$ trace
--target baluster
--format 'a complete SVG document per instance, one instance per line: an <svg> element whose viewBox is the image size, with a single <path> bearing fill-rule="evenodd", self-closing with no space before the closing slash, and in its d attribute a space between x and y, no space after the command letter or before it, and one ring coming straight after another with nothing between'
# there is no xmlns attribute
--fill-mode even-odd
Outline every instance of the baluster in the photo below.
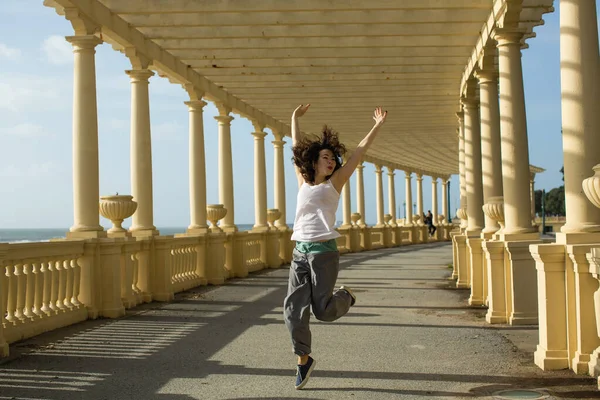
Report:
<svg viewBox="0 0 600 400"><path fill-rule="evenodd" d="M181 261L180 256L180 248L176 248L172 250L173 257L174 259L174 263L173 278L175 282L179 282L181 281L180 276L180 265Z"/></svg>
<svg viewBox="0 0 600 400"><path fill-rule="evenodd" d="M183 253L183 259L184 257L183 264L183 272L184 280L187 281L191 278L189 268L190 262L190 253L189 248L190 247L186 246L182 249Z"/></svg>
<svg viewBox="0 0 600 400"><path fill-rule="evenodd" d="M50 303L52 282L52 278L51 273L53 272L49 270L49 265L48 261L42 261L40 270L42 277L42 304L41 311L45 314L49 316L52 312L51 308L49 307Z"/></svg>
<svg viewBox="0 0 600 400"><path fill-rule="evenodd" d="M70 261L73 272L73 290L71 300L71 304L76 308L80 308L81 304L78 298L80 291L81 267L79 266L77 257L73 257Z"/></svg>
<svg viewBox="0 0 600 400"><path fill-rule="evenodd" d="M73 256L69 256L68 258L64 260L63 265L64 272L66 275L66 281L64 302L64 306L69 309L73 309L74 305L70 302L73 294L73 285L74 277L72 268L71 263Z"/></svg>
<svg viewBox="0 0 600 400"><path fill-rule="evenodd" d="M9 282L7 274L7 268L4 264L0 264L0 324L5 324L5 321L7 313L7 308L9 288Z"/></svg>
<svg viewBox="0 0 600 400"><path fill-rule="evenodd" d="M131 257L132 267L133 272L132 289L136 295L141 293L141 291L139 287L138 288L139 274L139 262L136 256L136 253L132 253L130 257Z"/></svg>
<svg viewBox="0 0 600 400"><path fill-rule="evenodd" d="M197 279L198 277L196 274L197 257L196 246L191 246L189 247L190 253L189 276L193 279Z"/></svg>
<svg viewBox="0 0 600 400"><path fill-rule="evenodd" d="M56 263L56 268L58 276L58 292L56 300L56 307L63 312L66 308L64 304L66 284L66 271L64 270L63 261L58 260Z"/></svg>
<svg viewBox="0 0 600 400"><path fill-rule="evenodd" d="M25 292L26 284L26 277L23 272L23 264L15 264L15 276L17 283L17 291L16 308L15 315L19 320L24 321L25 317L23 312L25 305L25 300L26 290Z"/></svg>
<svg viewBox="0 0 600 400"><path fill-rule="evenodd" d="M14 267L11 262L5 269L6 284L7 290L7 298L6 302L7 306L7 313L6 320L14 324L18 320L15 317L17 286L17 280L14 274Z"/></svg>
<svg viewBox="0 0 600 400"><path fill-rule="evenodd" d="M33 310L33 306L35 290L35 277L32 270L32 266L29 262L23 266L24 273L25 287L25 295L24 316L28 318L33 319L35 315L32 310Z"/></svg>
<svg viewBox="0 0 600 400"><path fill-rule="evenodd" d="M49 261L48 266L49 274L50 272L51 286L49 304L49 308L56 314L59 310L56 303L58 296L59 276L59 272L57 269L56 261Z"/></svg>
<svg viewBox="0 0 600 400"><path fill-rule="evenodd" d="M32 262L32 272L34 276L35 288L33 306L33 313L39 317L44 316L41 310L43 293L43 277L40 271L40 262Z"/></svg>

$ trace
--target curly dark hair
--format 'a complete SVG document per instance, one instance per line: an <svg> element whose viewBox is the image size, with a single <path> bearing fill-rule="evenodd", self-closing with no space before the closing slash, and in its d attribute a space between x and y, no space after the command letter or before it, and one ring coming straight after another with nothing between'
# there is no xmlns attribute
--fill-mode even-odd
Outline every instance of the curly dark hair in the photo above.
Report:
<svg viewBox="0 0 600 400"><path fill-rule="evenodd" d="M342 157L346 152L345 146L339 142L338 134L334 131L325 125L323 128L321 137L314 135L312 137L306 136L299 140L296 145L292 148L293 154L292 161L299 169L306 182L314 184L315 180L315 172L314 164L318 161L320 151L326 149L332 151L336 164L334 172L342 166ZM332 176L330 175L325 178L329 179Z"/></svg>

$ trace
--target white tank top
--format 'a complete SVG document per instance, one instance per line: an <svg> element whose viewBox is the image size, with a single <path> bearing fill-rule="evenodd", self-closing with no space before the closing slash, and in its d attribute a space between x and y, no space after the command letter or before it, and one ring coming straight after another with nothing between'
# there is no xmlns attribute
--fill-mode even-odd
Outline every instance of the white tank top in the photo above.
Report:
<svg viewBox="0 0 600 400"><path fill-rule="evenodd" d="M341 236L334 228L335 222L335 215L338 207L340 194L337 191L329 179L326 182L318 185L311 186L305 182L301 186L298 193L296 213L291 240L302 241L320 241L334 239Z"/></svg>

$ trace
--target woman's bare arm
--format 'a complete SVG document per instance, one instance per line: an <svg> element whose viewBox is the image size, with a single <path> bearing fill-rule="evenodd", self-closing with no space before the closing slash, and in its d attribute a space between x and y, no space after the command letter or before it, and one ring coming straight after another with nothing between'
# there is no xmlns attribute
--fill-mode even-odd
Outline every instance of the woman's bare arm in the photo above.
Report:
<svg viewBox="0 0 600 400"><path fill-rule="evenodd" d="M297 142L302 139L302 134L299 127L298 118L304 115L310 106L310 103L305 105L301 105L296 108L293 113L291 122L292 134L292 147L296 146ZM298 188L305 182L304 178L300 172L299 168L295 165L295 169L298 181Z"/></svg>
<svg viewBox="0 0 600 400"><path fill-rule="evenodd" d="M374 126L372 128L359 144L346 163L331 176L331 181L338 192L341 192L344 185L350 178L359 163L375 139L382 124L384 123L387 116L387 111L383 112L380 106L374 112L373 118L375 122Z"/></svg>

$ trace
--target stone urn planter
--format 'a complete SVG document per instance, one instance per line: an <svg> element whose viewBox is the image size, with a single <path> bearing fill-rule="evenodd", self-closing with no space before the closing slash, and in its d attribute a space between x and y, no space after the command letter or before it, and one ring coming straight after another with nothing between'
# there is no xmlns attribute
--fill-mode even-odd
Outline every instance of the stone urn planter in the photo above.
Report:
<svg viewBox="0 0 600 400"><path fill-rule="evenodd" d="M361 219L361 214L357 212L351 214L351 220L353 224L354 225L356 226L358 221Z"/></svg>
<svg viewBox="0 0 600 400"><path fill-rule="evenodd" d="M126 231L122 226L123 221L133 215L137 208L137 202L133 201L133 197L130 195L119 195L117 194L112 196L104 196L100 197L99 208L100 215L109 220L113 223L113 227L106 232L113 234L116 233L125 233Z"/></svg>
<svg viewBox="0 0 600 400"><path fill-rule="evenodd" d="M443 226L447 225L446 224L446 220L444 215L438 215L438 225Z"/></svg>
<svg viewBox="0 0 600 400"><path fill-rule="evenodd" d="M384 221L387 226L390 226L390 222L392 219L392 215L390 214L385 214L384 217Z"/></svg>
<svg viewBox="0 0 600 400"><path fill-rule="evenodd" d="M593 205L600 208L600 164L598 164L593 167L594 175L591 177L585 179L582 183L582 187L586 196Z"/></svg>
<svg viewBox="0 0 600 400"><path fill-rule="evenodd" d="M502 196L497 196L489 198L487 203L482 206L483 210L486 216L487 216L493 220L498 222L500 229L497 233L503 230L504 226L504 202Z"/></svg>
<svg viewBox="0 0 600 400"><path fill-rule="evenodd" d="M466 208L459 208L457 211L457 217L462 220L467 220L467 212Z"/></svg>
<svg viewBox="0 0 600 400"><path fill-rule="evenodd" d="M415 225L419 225L419 221L421 220L421 215L413 215L413 222Z"/></svg>
<svg viewBox="0 0 600 400"><path fill-rule="evenodd" d="M222 232L222 229L217 225L218 221L224 218L227 213L227 209L221 204L211 204L207 206L207 220L211 223L210 232Z"/></svg>
<svg viewBox="0 0 600 400"><path fill-rule="evenodd" d="M268 209L267 212L267 221L270 227L273 228L275 227L274 224L281 216L281 212L277 209Z"/></svg>

